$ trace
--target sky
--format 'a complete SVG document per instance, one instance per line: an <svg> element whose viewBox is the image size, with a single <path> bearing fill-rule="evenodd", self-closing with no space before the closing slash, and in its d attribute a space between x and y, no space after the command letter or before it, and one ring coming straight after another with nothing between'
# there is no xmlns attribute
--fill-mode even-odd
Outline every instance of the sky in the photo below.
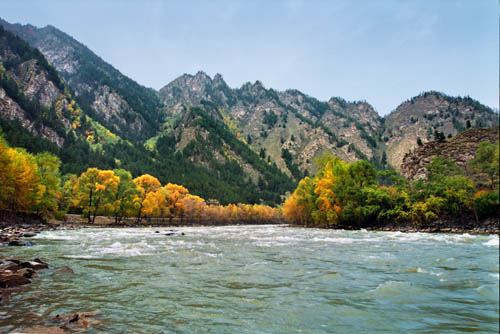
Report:
<svg viewBox="0 0 500 334"><path fill-rule="evenodd" d="M143 85L158 89L184 73L194 74L201 69L211 76L220 73L229 86L235 88L247 82L261 81L265 87L280 90L297 89L324 102L334 95L348 100L367 100L383 116L404 101L424 91L437 90L453 96L468 95L497 110L499 102L499 0L206 0L163 1L157 0L96 0L78 1L56 0L0 0L0 17L12 23L32 24L39 27L50 24L69 34L126 75Z"/></svg>

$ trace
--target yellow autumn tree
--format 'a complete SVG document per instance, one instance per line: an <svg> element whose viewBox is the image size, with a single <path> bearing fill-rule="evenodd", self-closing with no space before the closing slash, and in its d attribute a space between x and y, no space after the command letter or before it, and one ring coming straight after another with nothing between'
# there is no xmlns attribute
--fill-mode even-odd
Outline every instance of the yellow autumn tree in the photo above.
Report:
<svg viewBox="0 0 500 334"><path fill-rule="evenodd" d="M133 181L136 185L139 192L135 200L137 204L137 221L139 222L144 213L149 213L150 209L148 207L143 211L145 204L149 204L151 201L145 202L145 201L148 194L157 190L162 186L158 179L148 174L137 177Z"/></svg>
<svg viewBox="0 0 500 334"><path fill-rule="evenodd" d="M163 189L166 195L166 204L170 213L169 217L172 222L173 216L183 219L186 209L185 204L183 200L189 193L188 189L180 185L169 183L163 187Z"/></svg>
<svg viewBox="0 0 500 334"><path fill-rule="evenodd" d="M1 190L5 193L2 206L5 208L13 211L28 212L39 202L44 189L39 182L38 168L34 156L21 149L8 148L6 152L7 157L6 161L8 162L6 174L3 178L5 179L5 189Z"/></svg>
<svg viewBox="0 0 500 334"><path fill-rule="evenodd" d="M96 168L88 168L86 172L82 173L78 179L74 187L75 206L80 207L87 218L89 223L95 223L95 218L99 211L106 213L111 210L114 195L118 187L120 180L111 170L100 170Z"/></svg>

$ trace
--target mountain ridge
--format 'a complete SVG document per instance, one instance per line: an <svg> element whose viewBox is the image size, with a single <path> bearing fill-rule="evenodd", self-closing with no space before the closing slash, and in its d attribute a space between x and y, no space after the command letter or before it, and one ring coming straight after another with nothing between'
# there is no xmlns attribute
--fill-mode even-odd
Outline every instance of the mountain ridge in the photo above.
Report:
<svg viewBox="0 0 500 334"><path fill-rule="evenodd" d="M266 87L261 81L247 82L236 88L231 88L219 73L211 77L203 71L179 76L157 91L143 86L128 78L75 39L52 26L39 28L29 25L12 25L0 19L0 24L16 31L19 36L25 36L34 47L48 41L39 50L55 66L78 105L105 131L109 131L131 143L122 146L126 151L129 144L141 151L141 159L155 165L153 169L165 176L173 174L161 172L161 167L152 161L160 159L185 159L214 177L225 175L238 187L245 187L245 182L250 181L260 192L279 191L281 196L286 189L272 184L289 184L279 173L283 172L296 181L316 172L315 159L328 152L350 162L362 159L369 160L379 169L393 168L399 171L404 154L416 147L419 138L424 143L430 140L437 131L451 136L469 127L493 126L498 123L498 115L489 108L470 98L452 97L440 92L425 92L402 103L389 115L381 117L372 105L365 101L347 101L340 97L332 97L327 101L321 101L296 89L281 91ZM266 193L267 199L277 202L277 194ZM175 176L177 183L188 182L180 174ZM128 168L139 173L141 167L136 164ZM106 146L107 151L118 153L114 147ZM211 198L205 187L203 197ZM234 171L234 175L226 174L226 169ZM236 180L237 175L243 178L243 183ZM128 159L122 154L118 161ZM197 116L193 118L193 107L196 111ZM263 169L262 161L268 165Z"/></svg>

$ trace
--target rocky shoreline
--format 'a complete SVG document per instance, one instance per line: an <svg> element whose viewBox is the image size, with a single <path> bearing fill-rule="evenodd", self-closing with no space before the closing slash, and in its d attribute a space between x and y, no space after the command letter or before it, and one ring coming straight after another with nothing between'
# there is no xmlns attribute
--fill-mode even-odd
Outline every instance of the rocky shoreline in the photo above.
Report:
<svg viewBox="0 0 500 334"><path fill-rule="evenodd" d="M333 229L354 230L359 230L363 229L369 231L399 232L408 233L445 233L462 234L466 233L471 234L495 234L500 235L500 224L498 218L489 218L478 223L474 219L473 217L465 217L461 218L452 218L444 220L439 219L422 225L416 225L409 222L394 223L382 225L360 226L343 224L325 227L312 226L294 225L288 225L294 227L307 227Z"/></svg>

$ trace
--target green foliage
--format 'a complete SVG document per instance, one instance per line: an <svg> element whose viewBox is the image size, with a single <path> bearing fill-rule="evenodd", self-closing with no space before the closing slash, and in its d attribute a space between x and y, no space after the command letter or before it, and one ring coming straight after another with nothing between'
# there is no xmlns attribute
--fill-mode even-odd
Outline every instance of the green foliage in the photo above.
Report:
<svg viewBox="0 0 500 334"><path fill-rule="evenodd" d="M272 129L277 122L278 121L278 117L274 112L273 110L272 110L268 112L264 110L264 114L263 123L267 125L268 125L268 129Z"/></svg>
<svg viewBox="0 0 500 334"><path fill-rule="evenodd" d="M293 158L291 152L287 149L282 149L282 153L281 156L284 160L287 167L295 180L299 180L304 177L303 173L299 170L299 165L295 163L293 163Z"/></svg>
<svg viewBox="0 0 500 334"><path fill-rule="evenodd" d="M480 173L486 174L489 179L489 185L492 190L496 186L498 186L499 178L499 146L492 144L488 142L481 142L478 146L476 153L476 156L469 164L474 170Z"/></svg>
<svg viewBox="0 0 500 334"><path fill-rule="evenodd" d="M492 217L496 217L498 220L500 206L499 195L498 189L494 191L481 191L477 193L474 197L474 203L478 216L480 219Z"/></svg>
<svg viewBox="0 0 500 334"><path fill-rule="evenodd" d="M394 171L387 170L376 173L372 164L367 161L358 161L348 164L331 155L326 155L316 160L319 170L315 177L303 179L294 193L284 204L283 211L286 218L296 223L317 226L330 226L334 224L363 227L402 221L410 221L414 224L421 226L439 218L463 216L470 216L475 212L482 218L497 216L498 206L498 192L491 192L482 191L474 195L475 190L473 182L464 176L461 168L448 158L438 157L434 159L426 166L429 172L427 180L421 180L410 184Z"/></svg>

